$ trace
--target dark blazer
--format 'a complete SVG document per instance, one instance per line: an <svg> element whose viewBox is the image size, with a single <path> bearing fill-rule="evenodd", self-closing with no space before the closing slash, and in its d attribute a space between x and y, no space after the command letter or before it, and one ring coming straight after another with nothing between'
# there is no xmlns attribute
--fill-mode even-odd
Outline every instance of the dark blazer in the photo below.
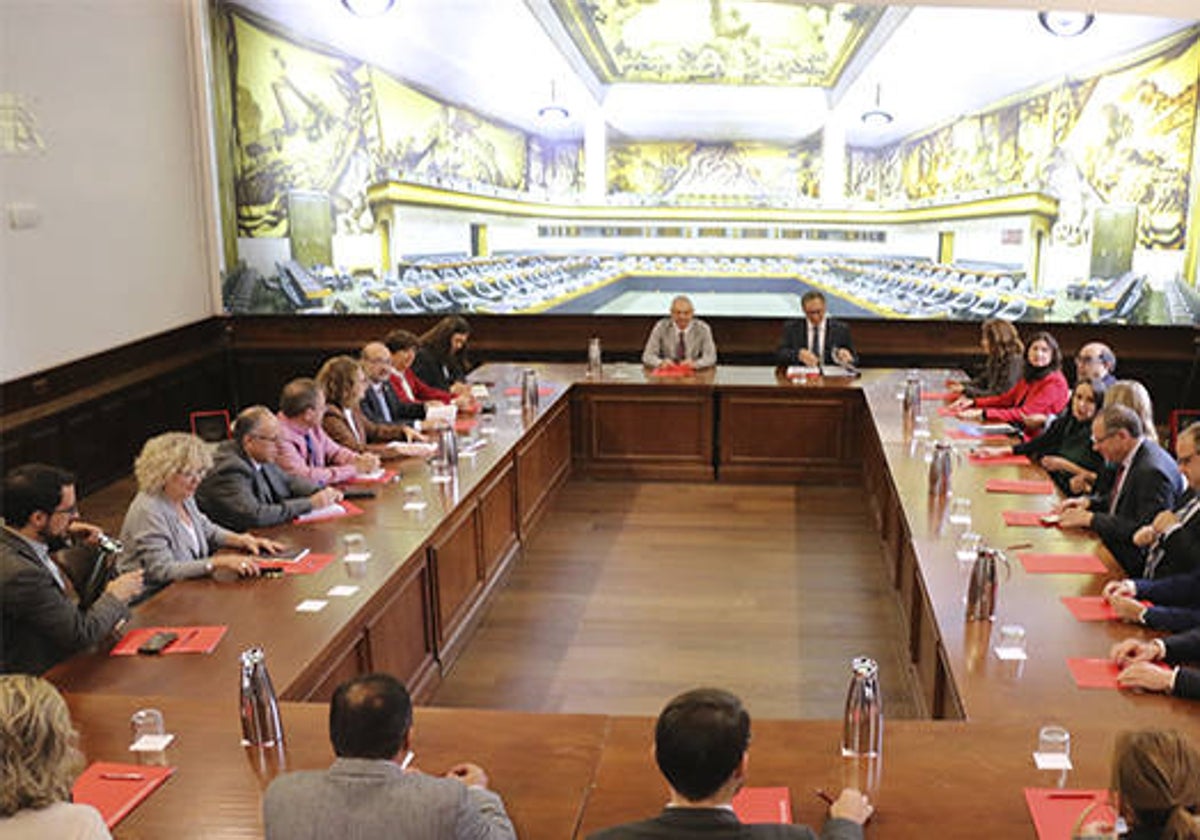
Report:
<svg viewBox="0 0 1200 840"><path fill-rule="evenodd" d="M379 391L387 403L393 423L415 420L424 419L426 412L425 406L421 403L408 403L400 399L390 382L385 382ZM379 404L379 395L372 386L368 386L367 392L360 404L360 408L365 416L374 423L389 423Z"/></svg>
<svg viewBox="0 0 1200 840"><path fill-rule="evenodd" d="M1164 661L1173 665L1185 662L1200 662L1200 626L1191 630L1162 639L1166 653ZM1200 669L1184 667L1179 669L1173 693L1174 695L1191 699L1200 699Z"/></svg>
<svg viewBox="0 0 1200 840"><path fill-rule="evenodd" d="M441 358L426 347L419 347L410 368L416 377L429 386L444 391L450 391L453 384L465 380L467 371L464 361L458 356Z"/></svg>
<svg viewBox="0 0 1200 840"><path fill-rule="evenodd" d="M195 496L199 508L216 523L236 532L284 523L311 511L312 507L309 497L321 487L303 476L286 473L274 463L265 463L259 471L234 440L227 440L218 445L212 468L197 489Z"/></svg>
<svg viewBox="0 0 1200 840"><path fill-rule="evenodd" d="M1059 456L1098 475L1104 468L1103 459L1091 446L1091 423L1078 421L1068 408L1053 418L1039 436L1013 446L1013 453L1030 456L1036 460L1048 455ZM1069 483L1071 475L1065 472L1050 472L1050 476L1065 496L1075 495L1070 489Z"/></svg>
<svg viewBox="0 0 1200 840"><path fill-rule="evenodd" d="M1024 355L1018 352L1003 357L987 356L979 374L964 385L963 395L972 398L1002 394L1011 389L1022 377L1024 365Z"/></svg>
<svg viewBox="0 0 1200 840"><path fill-rule="evenodd" d="M1143 617L1145 625L1153 629L1179 632L1200 626L1200 570L1194 570L1186 574L1175 574L1168 577L1157 577L1152 580L1143 578L1133 580L1136 592L1135 598L1152 602Z"/></svg>
<svg viewBox="0 0 1200 840"><path fill-rule="evenodd" d="M0 673L40 674L59 662L103 639L122 621L131 616L127 604L105 592L85 611L80 611L26 541L6 529L0 529Z"/></svg>
<svg viewBox="0 0 1200 840"><path fill-rule="evenodd" d="M1159 555L1153 571L1154 578L1159 579L1182 575L1189 575L1200 568L1200 508L1195 508L1194 491L1188 491L1176 512L1181 519L1181 525L1159 541L1147 554L1147 560L1156 553ZM1196 607L1200 607L1200 590L1197 591Z"/></svg>
<svg viewBox="0 0 1200 840"><path fill-rule="evenodd" d="M800 349L808 347L808 319L801 318L788 321L784 325L782 338L776 354L778 364L788 366L799 365L798 354ZM857 364L857 355L853 347L849 327L843 322L827 317L825 339L821 362L825 365L837 365L832 354L833 348L843 348L849 350Z"/></svg>
<svg viewBox="0 0 1200 840"><path fill-rule="evenodd" d="M589 835L590 840L818 840L818 835L806 826L790 824L742 824L731 810L716 808L666 808L659 816L645 821L630 823L602 830ZM828 819L820 835L820 840L861 840L864 831L860 825L844 819Z"/></svg>
<svg viewBox="0 0 1200 840"><path fill-rule="evenodd" d="M1112 514L1107 513L1112 491L1117 489L1115 480L1110 490L1091 498L1091 508L1094 514L1091 527L1130 576L1137 577L1143 574L1145 563L1145 550L1132 545L1132 536L1138 528L1150 522L1158 512L1176 509L1180 491L1180 474L1174 461L1168 453L1150 439L1144 439L1128 469L1115 510Z"/></svg>

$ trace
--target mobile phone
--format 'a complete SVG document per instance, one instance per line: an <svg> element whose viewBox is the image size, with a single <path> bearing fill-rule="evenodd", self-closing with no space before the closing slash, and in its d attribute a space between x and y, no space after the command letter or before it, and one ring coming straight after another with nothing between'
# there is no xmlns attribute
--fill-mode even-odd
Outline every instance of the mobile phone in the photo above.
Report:
<svg viewBox="0 0 1200 840"><path fill-rule="evenodd" d="M158 631L138 647L138 654L156 655L162 653L164 649L178 639L178 634L168 631Z"/></svg>
<svg viewBox="0 0 1200 840"><path fill-rule="evenodd" d="M284 567L277 565L260 565L260 572L262 577L267 578L276 578L284 576L285 572Z"/></svg>

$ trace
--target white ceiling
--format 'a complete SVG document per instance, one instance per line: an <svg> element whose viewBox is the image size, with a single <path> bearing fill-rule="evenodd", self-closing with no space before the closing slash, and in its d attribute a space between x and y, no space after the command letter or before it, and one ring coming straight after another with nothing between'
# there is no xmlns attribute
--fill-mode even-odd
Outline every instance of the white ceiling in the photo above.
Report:
<svg viewBox="0 0 1200 840"><path fill-rule="evenodd" d="M1026 8L964 8L963 3L947 0L940 6L894 7L876 36L867 43L839 90L692 85L599 85L557 25L546 0L397 0L396 7L381 18L361 19L349 14L338 0L238 0L244 6L310 38L367 60L443 99L465 105L523 129L555 136L583 137L585 122L603 117L611 133L627 138L724 140L741 139L796 141L833 122L852 145L881 145L985 107L1018 92L1101 67L1117 57L1196 23L1197 0L1157 0L1153 10L1174 18L1110 14L1100 10L1144 9L1147 4L1133 0L1056 1L1055 7L1097 9L1096 23L1081 37L1061 40L1043 31L1036 20L1037 0L999 0L995 5ZM549 100L551 79L572 116L566 124L551 128L540 123L537 112ZM858 117L873 104L877 84L882 84L882 105L897 118L883 130L868 128Z"/></svg>

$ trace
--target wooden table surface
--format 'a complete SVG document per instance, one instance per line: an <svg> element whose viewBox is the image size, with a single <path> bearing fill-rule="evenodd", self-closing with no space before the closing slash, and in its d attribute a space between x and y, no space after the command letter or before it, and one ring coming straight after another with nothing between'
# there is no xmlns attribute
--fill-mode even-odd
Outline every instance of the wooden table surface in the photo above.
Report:
<svg viewBox="0 0 1200 840"><path fill-rule="evenodd" d="M867 836L916 839L937 830L949 837L1022 838L1035 836L1020 791L1026 785L1052 785L1058 780L1034 769L1030 758L1039 726L1054 722L1070 729L1075 769L1066 784L1104 787L1112 738L1120 728L1173 725L1200 737L1194 705L1168 697L1076 688L1065 665L1067 656L1102 657L1120 637L1152 635L1126 625L1076 622L1059 597L1098 594L1107 575L1029 575L1017 563L1001 585L996 622L964 621L965 566L954 558L955 529L926 492L928 465L899 420L902 371L867 371L860 380L786 382L771 368L721 368L684 380L659 380L635 365L607 365L602 377L587 379L582 365L532 365L556 393L542 402L543 413L578 381L594 388L619 387L793 390L797 399L833 392L861 394L900 504L900 514L915 560L913 585L923 593L965 721L887 721L883 762L868 769L842 760L838 750L839 723L828 721L755 721L750 784L790 786L797 821L820 822L811 787L866 786L880 807ZM429 538L435 528L523 435L510 397L501 397L496 440L473 464L464 461L457 496L429 485L426 466L407 463L401 484L384 486L379 499L364 503L364 517L281 531L318 551L337 551L341 533L351 530L365 534L374 558L359 569L335 563L319 575L239 583L195 582L172 587L137 610L135 624L229 623L229 635L210 657L111 658L102 653L77 657L50 674L70 696L90 759L119 760L128 736L128 715L143 705L159 706L179 739L167 754L181 772L117 828L123 837L258 836L260 779L237 741L237 654L248 645L265 643L276 686L286 688L339 642L343 627ZM420 709L415 734L420 766L435 772L462 758L479 761L489 770L524 838L563 838L656 813L666 796L649 754L651 719ZM1002 509L1046 509L1054 498L986 492L987 478L1041 478L1034 466L979 467L964 461L954 472L954 493L971 501L973 528L995 547L1031 542L1033 551L1098 551L1115 577L1118 569L1091 536L1052 529L1004 527ZM289 767L323 767L330 761L324 704L284 704ZM990 649L997 626L1019 623L1027 632L1029 659L1023 663L1001 662ZM354 583L360 591L311 616L294 613L295 602L323 594L336 583ZM400 511L404 484L418 483L431 503L425 519ZM501 393L514 384L521 366L490 366L481 372ZM949 427L928 402L934 438ZM925 372L927 388L939 388L942 374Z"/></svg>

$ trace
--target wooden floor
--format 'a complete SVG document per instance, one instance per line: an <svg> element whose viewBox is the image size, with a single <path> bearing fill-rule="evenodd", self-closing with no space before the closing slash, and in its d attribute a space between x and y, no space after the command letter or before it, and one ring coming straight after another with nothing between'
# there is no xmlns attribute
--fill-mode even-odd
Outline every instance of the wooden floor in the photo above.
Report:
<svg viewBox="0 0 1200 840"><path fill-rule="evenodd" d="M899 611L879 557L877 536L862 505L861 488L571 481L565 486L471 642L437 692L433 704L533 711L655 715L671 695L698 685L717 685L738 692L756 717L835 718L841 715L852 656L869 655L879 662L887 717L904 718L919 715L903 649Z"/></svg>

